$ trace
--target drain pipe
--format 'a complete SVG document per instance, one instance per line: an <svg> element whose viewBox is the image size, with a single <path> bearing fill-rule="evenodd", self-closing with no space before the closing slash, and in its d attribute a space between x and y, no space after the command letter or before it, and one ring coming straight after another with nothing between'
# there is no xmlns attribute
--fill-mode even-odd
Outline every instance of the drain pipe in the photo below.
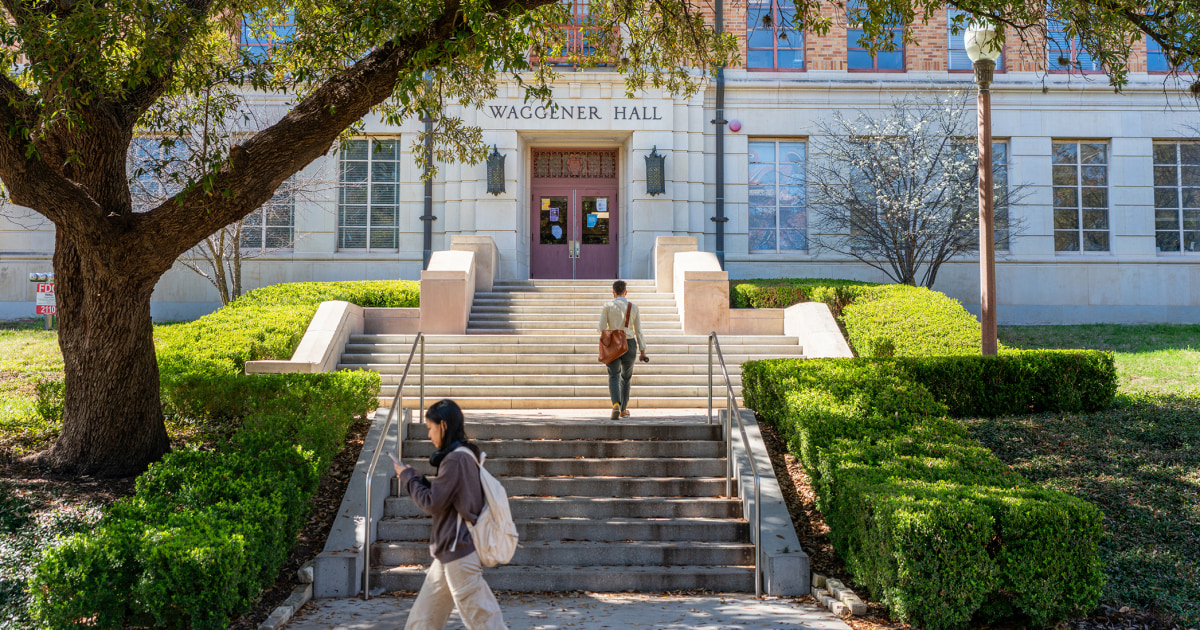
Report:
<svg viewBox="0 0 1200 630"><path fill-rule="evenodd" d="M725 125L729 122L724 119L724 106L725 88L724 65L717 68L716 87L716 99L715 118L710 122L716 126L715 147L716 156L715 175L715 216L709 219L715 223L716 247L716 255L721 269L725 269L725 224L730 220L725 215L724 138ZM718 34L723 33L723 0L716 0L715 13L715 29Z"/></svg>
<svg viewBox="0 0 1200 630"><path fill-rule="evenodd" d="M419 218L423 223L423 263L422 270L426 270L430 262L432 251L432 223L437 217L432 215L433 207L433 185L431 174L433 155L432 133L434 118L427 114L421 119L425 124L424 150L425 154L424 183L424 215Z"/></svg>

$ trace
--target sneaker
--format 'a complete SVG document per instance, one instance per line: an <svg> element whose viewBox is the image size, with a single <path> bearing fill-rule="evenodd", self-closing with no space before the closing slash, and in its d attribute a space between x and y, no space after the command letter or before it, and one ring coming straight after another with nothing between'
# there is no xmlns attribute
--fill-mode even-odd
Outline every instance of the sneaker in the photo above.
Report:
<svg viewBox="0 0 1200 630"><path fill-rule="evenodd" d="M621 414L620 403L613 403L612 408L610 419L615 420L619 418Z"/></svg>
<svg viewBox="0 0 1200 630"><path fill-rule="evenodd" d="M628 409L621 411L620 416L621 417L629 417L630 413Z"/></svg>

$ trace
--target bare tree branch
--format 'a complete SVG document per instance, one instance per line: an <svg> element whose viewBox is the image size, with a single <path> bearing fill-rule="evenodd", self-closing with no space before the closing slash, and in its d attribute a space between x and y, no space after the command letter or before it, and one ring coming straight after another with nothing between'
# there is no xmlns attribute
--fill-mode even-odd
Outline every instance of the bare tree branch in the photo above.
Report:
<svg viewBox="0 0 1200 630"><path fill-rule="evenodd" d="M820 133L812 163L808 166L814 224L810 240L815 250L828 250L857 260L880 271L897 283L932 286L941 265L955 256L974 252L977 248L977 163L972 130L967 124L965 93L942 98L929 94L921 94L894 101L891 108L881 113L859 111L852 121L839 114L819 124ZM997 202L1005 207L1014 202L1013 191L997 191ZM1021 231L1021 225L1007 218L999 225L1010 234Z"/></svg>

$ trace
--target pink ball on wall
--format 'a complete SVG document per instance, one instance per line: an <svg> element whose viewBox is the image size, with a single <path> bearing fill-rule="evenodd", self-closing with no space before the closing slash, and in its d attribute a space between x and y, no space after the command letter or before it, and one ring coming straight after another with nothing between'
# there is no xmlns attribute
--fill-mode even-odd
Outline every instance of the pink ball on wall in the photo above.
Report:
<svg viewBox="0 0 1200 630"><path fill-rule="evenodd" d="M742 125L741 125L740 121L736 120L731 120L729 123L729 128L732 132L736 132L740 131Z"/></svg>

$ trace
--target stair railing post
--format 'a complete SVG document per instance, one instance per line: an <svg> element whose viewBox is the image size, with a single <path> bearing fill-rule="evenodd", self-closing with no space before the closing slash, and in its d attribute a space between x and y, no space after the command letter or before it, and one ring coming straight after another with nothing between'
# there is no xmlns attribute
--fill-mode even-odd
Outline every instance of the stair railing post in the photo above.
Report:
<svg viewBox="0 0 1200 630"><path fill-rule="evenodd" d="M760 566L762 545L761 536L761 481L756 469L754 484L754 501L756 521L755 526L755 578L756 598L762 598L762 574ZM757 468L756 464L751 455L751 466Z"/></svg>
<svg viewBox="0 0 1200 630"><path fill-rule="evenodd" d="M422 370L421 403L423 408L424 389L423 385L424 341L424 333L418 332L408 356L383 426L366 471L364 506L365 532L363 550L364 556L362 582L364 600L370 600L370 574L372 541L371 536L372 514L372 482L379 459L384 450L387 435L393 421L397 423L398 442L396 448L398 460L402 460L402 445L404 430L401 425L406 419L411 421L412 413L404 410L403 391L418 345L422 352Z"/></svg>

